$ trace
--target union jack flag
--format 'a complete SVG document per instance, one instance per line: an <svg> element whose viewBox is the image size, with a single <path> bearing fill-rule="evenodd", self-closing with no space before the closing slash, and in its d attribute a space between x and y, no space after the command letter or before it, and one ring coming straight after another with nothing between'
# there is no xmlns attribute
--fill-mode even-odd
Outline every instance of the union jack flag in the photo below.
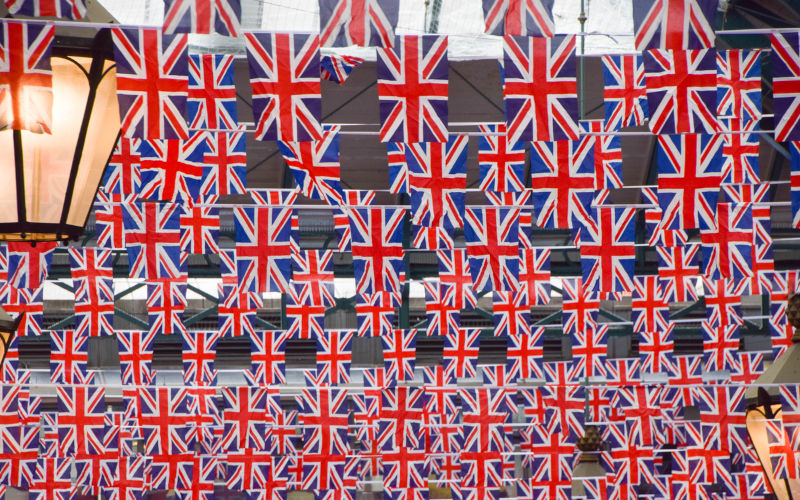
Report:
<svg viewBox="0 0 800 500"><path fill-rule="evenodd" d="M584 224L581 229L579 247L581 258L582 275L584 286L588 289L604 292L631 291L633 287L635 249L633 245L635 233L634 223L635 219L635 208L596 207L590 224Z"/></svg>
<svg viewBox="0 0 800 500"><path fill-rule="evenodd" d="M77 321L76 331L80 334L92 336L113 335L114 298L113 285L112 251L87 248L69 248L71 272L75 291L75 310Z"/></svg>
<svg viewBox="0 0 800 500"><path fill-rule="evenodd" d="M611 359L607 358L606 363L607 376L606 381L607 385L616 387L621 386L637 385L641 384L641 363L639 358L615 358Z"/></svg>
<svg viewBox="0 0 800 500"><path fill-rule="evenodd" d="M512 336L515 335L529 335L531 330L530 323L530 310L531 306L528 296L527 288L524 286L515 291L493 291L493 310L494 332L495 336L502 335Z"/></svg>
<svg viewBox="0 0 800 500"><path fill-rule="evenodd" d="M73 497L74 489L71 478L72 468L72 462L71 458L42 457L36 460L35 475L35 479L31 482L30 487L29 499L34 500L66 500Z"/></svg>
<svg viewBox="0 0 800 500"><path fill-rule="evenodd" d="M222 449L231 452L241 451L249 448L264 449L264 436L266 435L267 389L241 386L231 388L223 387L221 392L224 405L222 416L224 428L224 434L222 438Z"/></svg>
<svg viewBox="0 0 800 500"><path fill-rule="evenodd" d="M281 205L292 205L296 200L299 194L299 190L295 189L247 189L247 192L251 197L255 204L260 206Z"/></svg>
<svg viewBox="0 0 800 500"><path fill-rule="evenodd" d="M319 51L319 35L276 33L257 33L249 32L245 34L250 72L250 80L253 97L253 112L257 123L256 140L302 141L322 140L322 128L320 124L321 109Z"/></svg>
<svg viewBox="0 0 800 500"><path fill-rule="evenodd" d="M4 19L0 26L0 129L29 130L36 133L51 134L53 101L52 80L52 71L50 56L56 27L50 24L29 23Z"/></svg>
<svg viewBox="0 0 800 500"><path fill-rule="evenodd" d="M532 305L544 305L550 302L551 289L550 282L550 249L522 249L520 252L520 268L519 279L521 287L526 288L529 295L529 299Z"/></svg>
<svg viewBox="0 0 800 500"><path fill-rule="evenodd" d="M315 380L321 385L329 385L346 384L350 382L350 367L352 356L352 341L355 331L333 330L317 336L317 348L316 359L317 363Z"/></svg>
<svg viewBox="0 0 800 500"><path fill-rule="evenodd" d="M486 290L505 291L512 291L519 288L518 278L519 270L519 209L491 208L471 208L466 211L465 235L470 273L472 277L473 289L477 292Z"/></svg>
<svg viewBox="0 0 800 500"><path fill-rule="evenodd" d="M577 121L577 97L575 43L575 36L556 36L551 38L529 37L517 37L505 35L504 40L504 80L503 91L505 107L505 118L508 139L512 142L525 141L537 141L578 140L579 129Z"/></svg>
<svg viewBox="0 0 800 500"><path fill-rule="evenodd" d="M303 429L303 455L309 455L344 455L348 454L348 417L349 413L348 394L347 389L327 388L319 388L317 389L304 389L298 401L299 408L298 417Z"/></svg>
<svg viewBox="0 0 800 500"><path fill-rule="evenodd" d="M118 461L110 461L109 466L113 471L112 475L113 479L109 493L109 498L113 500L130 500L143 497L148 489L148 471L150 468L151 458L147 456L138 456L134 457L120 457Z"/></svg>
<svg viewBox="0 0 800 500"><path fill-rule="evenodd" d="M218 242L220 229L219 208L204 206L189 206L183 205L180 217L181 231L181 251L186 253L203 254L215 254L220 252Z"/></svg>
<svg viewBox="0 0 800 500"><path fill-rule="evenodd" d="M349 46L353 45L364 46L390 47L394 39L394 28L397 24L399 9L399 0L371 0L360 2L349 0L325 0L320 2L320 22L321 44L326 47L333 46Z"/></svg>
<svg viewBox="0 0 800 500"><path fill-rule="evenodd" d="M0 303L5 311L10 315L16 319L21 314L25 314L19 325L17 331L17 336L36 336L42 334L43 316L43 286L36 290L18 289L7 283L0 288Z"/></svg>
<svg viewBox="0 0 800 500"><path fill-rule="evenodd" d="M553 37L555 30L552 11L554 0L482 0L485 27L483 32L493 35L508 35L546 37Z"/></svg>
<svg viewBox="0 0 800 500"><path fill-rule="evenodd" d="M662 219L662 212L661 208L655 208L644 210L645 226L646 232L648 236L648 246L655 247L672 247L685 245L688 241L688 235L685 230L679 229L665 229ZM657 196L653 193L654 200L652 204L657 204Z"/></svg>
<svg viewBox="0 0 800 500"><path fill-rule="evenodd" d="M443 227L450 229L463 226L463 219L467 172L466 167L468 136L450 135L446 142L411 143L405 145L405 152L409 173L409 182L412 217L412 223L426 227Z"/></svg>
<svg viewBox="0 0 800 500"><path fill-rule="evenodd" d="M674 326L670 324L667 328L641 331L638 333L639 351L640 369L645 373L670 373L674 370L673 363L674 341Z"/></svg>
<svg viewBox="0 0 800 500"><path fill-rule="evenodd" d="M378 48L378 88L380 111L380 141L413 143L426 142L447 142L448 110L447 106L448 90L448 61L447 56L448 36L428 35L398 35L394 47Z"/></svg>
<svg viewBox="0 0 800 500"><path fill-rule="evenodd" d="M604 113L605 125L608 130L618 130L624 127L644 125L648 115L648 105L645 84L645 73L641 55L632 54L630 55L607 55L602 57L604 81Z"/></svg>
<svg viewBox="0 0 800 500"><path fill-rule="evenodd" d="M411 449L424 449L423 436L421 430L423 423L425 393L423 389L415 387L398 386L396 387L384 387L381 391L381 405L379 413L380 417L378 424L378 439L382 452L395 451L406 448Z"/></svg>
<svg viewBox="0 0 800 500"><path fill-rule="evenodd" d="M8 9L10 14L16 14L34 17L55 17L73 20L81 20L87 11L85 0L4 0L5 5Z"/></svg>
<svg viewBox="0 0 800 500"><path fill-rule="evenodd" d="M570 378L581 379L596 377L606 377L605 363L607 350L608 325L601 325L597 328L589 328L576 331L572 338L573 342L572 347L573 364L571 368Z"/></svg>
<svg viewBox="0 0 800 500"><path fill-rule="evenodd" d="M664 300L670 302L697 301L696 287L696 279L699 274L698 257L699 245L694 243L681 247L674 247L668 248L656 247L659 260L658 276L662 282Z"/></svg>
<svg viewBox="0 0 800 500"><path fill-rule="evenodd" d="M95 234L97 238L97 246L101 248L116 249L121 250L126 248L125 243L125 235L123 219L123 205L127 204L132 201L137 195L106 194L102 190L98 190L94 206L95 230Z"/></svg>
<svg viewBox="0 0 800 500"><path fill-rule="evenodd" d="M580 278L563 278L562 283L562 323L565 334L573 334L590 329L596 328L600 301L606 294L586 288Z"/></svg>
<svg viewBox="0 0 800 500"><path fill-rule="evenodd" d="M147 478L149 486L154 489L169 489L184 488L191 474L191 470L192 460L192 455L188 453L179 453L181 454L159 455L153 456L148 468Z"/></svg>
<svg viewBox="0 0 800 500"><path fill-rule="evenodd" d="M247 193L246 182L246 176L247 162L245 146L245 134L241 132L207 132L206 141L207 147L202 160L203 165L202 184L200 188L201 199L207 200L219 195L242 194Z"/></svg>
<svg viewBox="0 0 800 500"><path fill-rule="evenodd" d="M480 339L481 329L465 329L459 328L453 331L449 331L444 335L443 358L443 365L445 373L455 378L474 377L476 373Z"/></svg>
<svg viewBox="0 0 800 500"><path fill-rule="evenodd" d="M771 33L771 39L773 74L773 96L775 119L775 141L793 141L800 140L800 81L800 33Z"/></svg>
<svg viewBox="0 0 800 500"><path fill-rule="evenodd" d="M262 207L250 208L240 207L234 209L236 233L236 264L240 290L261 293L269 291L288 293L291 268L290 222L292 210L284 207Z"/></svg>
<svg viewBox="0 0 800 500"><path fill-rule="evenodd" d="M187 118L189 130L235 130L239 128L236 104L236 91L234 83L234 56L221 54L190 54L188 62L188 75Z"/></svg>
<svg viewBox="0 0 800 500"><path fill-rule="evenodd" d="M512 396L503 389L477 388L479 389L460 389L458 393L461 401L464 442L463 450L469 452L506 451L506 438L503 424L509 423L513 414L517 413L517 406Z"/></svg>
<svg viewBox="0 0 800 500"><path fill-rule="evenodd" d="M409 173L408 166L406 162L405 153L406 144L401 142L387 142L387 157L390 187L389 191L394 194L405 194L409 193Z"/></svg>
<svg viewBox="0 0 800 500"><path fill-rule="evenodd" d="M393 294L386 292L377 292L372 294L357 294L355 308L358 328L357 333L359 337L369 337L387 335L391 334L395 314L394 310L397 305L397 300Z"/></svg>
<svg viewBox="0 0 800 500"><path fill-rule="evenodd" d="M363 63L365 59L357 57L345 55L331 54L322 56L320 61L321 71L321 79L334 82L340 85L344 84L352 71Z"/></svg>
<svg viewBox="0 0 800 500"><path fill-rule="evenodd" d="M105 430L105 389L101 387L57 387L58 412L57 416L59 451L60 456L92 454L102 454L106 450L103 441Z"/></svg>
<svg viewBox="0 0 800 500"><path fill-rule="evenodd" d="M477 298L472 288L472 275L470 269L469 258L465 249L453 249L451 250L440 250L437 252L439 275L439 280L441 284L454 285L453 292L454 307L458 309L467 309L477 307Z"/></svg>
<svg viewBox="0 0 800 500"><path fill-rule="evenodd" d="M544 327L532 328L528 335L511 335L507 337L507 364L506 366L510 380L535 378L536 379L544 379L542 364L543 359Z"/></svg>
<svg viewBox="0 0 800 500"><path fill-rule="evenodd" d="M593 150L593 155L595 178L595 190L607 190L623 187L622 172L622 160L621 137L615 134L604 133L610 130L606 123L601 120L585 120L581 122L581 130L586 134L598 134L581 136L581 142L586 142Z"/></svg>
<svg viewBox="0 0 800 500"><path fill-rule="evenodd" d="M52 259L54 249L59 245L55 242L47 242L34 244L27 242L8 242L7 247L7 274L8 278L7 283L15 288L35 291L41 287L46 279Z"/></svg>
<svg viewBox="0 0 800 500"><path fill-rule="evenodd" d="M349 209L369 206L374 204L376 192L373 190L344 190L346 203L345 207L338 210L334 210L333 216L334 222L334 228L338 237L338 247L339 251L350 251L352 246L352 237L350 228Z"/></svg>
<svg viewBox="0 0 800 500"><path fill-rule="evenodd" d="M664 297L663 284L657 275L650 275L646 276L635 276L631 299L632 320L634 332L640 333L647 332L664 331L670 326L669 311L669 305Z"/></svg>
<svg viewBox="0 0 800 500"><path fill-rule="evenodd" d="M447 335L459 330L460 310L454 307L454 293L452 285L444 285L434 279L433 281L424 281L423 285L425 292L425 305L427 320L426 331L429 336Z"/></svg>
<svg viewBox="0 0 800 500"><path fill-rule="evenodd" d="M593 144L585 141L557 141L555 142L532 142L531 147L531 163L532 195L533 204L537 214L536 226L550 228L572 228L576 222L585 222L593 220L589 209L595 194L595 165Z"/></svg>
<svg viewBox="0 0 800 500"><path fill-rule="evenodd" d="M125 195L138 194L141 186L140 163L139 149L141 140L128 138L120 137L117 142L110 158L99 188L107 194L116 194Z"/></svg>
<svg viewBox="0 0 800 500"><path fill-rule="evenodd" d="M393 500L424 500L428 498L428 493L426 481L430 473L430 457L421 450L409 450L402 448L393 452L385 452L382 458L384 471L383 486L386 493L386 498Z"/></svg>
<svg viewBox="0 0 800 500"><path fill-rule="evenodd" d="M359 294L371 294L382 291L399 292L404 278L404 266L403 257L405 253L402 247L403 233L403 223L405 216L405 210L384 208L362 208L349 211L349 215L352 238L352 248L354 271L356 279L356 289Z"/></svg>
<svg viewBox="0 0 800 500"><path fill-rule="evenodd" d="M217 342L222 335L218 330L213 332L182 332L182 339L183 380L185 384L196 386L216 385L217 372L214 368Z"/></svg>
<svg viewBox="0 0 800 500"><path fill-rule="evenodd" d="M750 446L745 423L745 387L740 386L736 387L710 387L698 388L698 394L701 424L701 429L705 435L711 434L709 442L714 443L714 448L725 451L747 450Z"/></svg>
<svg viewBox="0 0 800 500"><path fill-rule="evenodd" d="M651 131L657 134L673 134L714 133L718 128L716 117L716 86L717 78L714 49L690 50L662 50L656 49L645 52L644 59L646 91L650 116L648 124Z"/></svg>
<svg viewBox="0 0 800 500"><path fill-rule="evenodd" d="M117 92L121 118L122 136L146 139L189 139L188 128L185 120L188 88L188 44L186 35L162 35L158 29L146 28L113 28L112 32L117 68Z"/></svg>
<svg viewBox="0 0 800 500"><path fill-rule="evenodd" d="M637 52L649 49L690 49L713 48L715 43L715 36L713 23L717 4L714 0L652 0L635 2L633 8L634 30L635 35L634 42Z"/></svg>
<svg viewBox="0 0 800 500"><path fill-rule="evenodd" d="M152 366L155 332L129 331L117 330L116 334L119 353L122 384L139 386L152 384L155 378L155 373L152 369Z"/></svg>
<svg viewBox="0 0 800 500"><path fill-rule="evenodd" d="M792 222L792 226L796 229L800 229L800 142L793 141L791 144L791 162L790 185L790 191L791 207L793 215Z"/></svg>
<svg viewBox="0 0 800 500"><path fill-rule="evenodd" d="M184 333L186 329L183 323L183 314L187 306L186 295L187 285L185 281L163 280L156 283L147 283L147 297L148 320L151 332L162 334Z"/></svg>
<svg viewBox="0 0 800 500"><path fill-rule="evenodd" d="M11 425L5 424L0 445L0 455L3 459L3 466L0 470L0 480L3 484L19 488L26 488L35 481L35 467L38 455L40 430L39 425Z"/></svg>
<svg viewBox="0 0 800 500"><path fill-rule="evenodd" d="M414 371L416 356L416 335L417 331L413 329L406 330L402 329L394 329L390 334L381 336L383 347L383 354L385 374L388 384L394 385L399 381L409 381L414 379Z"/></svg>
<svg viewBox="0 0 800 500"><path fill-rule="evenodd" d="M271 478L271 466L272 458L270 454L266 452L250 449L245 449L237 453L228 453L226 461L226 488L233 490L258 490L264 488Z"/></svg>
<svg viewBox="0 0 800 500"><path fill-rule="evenodd" d="M263 387L276 384L285 383L285 351L288 335L283 331L263 331L259 330L250 336L251 350L251 368L243 372L249 385Z"/></svg>
<svg viewBox="0 0 800 500"><path fill-rule="evenodd" d="M285 310L288 324L287 332L291 338L308 339L325 335L324 326L325 310L325 306L319 303L315 303L312 296L310 285L306 285L299 289L292 287L287 294Z"/></svg>
<svg viewBox="0 0 800 500"><path fill-rule="evenodd" d="M278 141L278 145L285 161L289 167L302 194L308 198L324 200L330 205L345 205L344 194L341 187L339 152L339 126L325 126L320 140L311 142L290 142Z"/></svg>
<svg viewBox="0 0 800 500"><path fill-rule="evenodd" d="M741 297L736 292L736 282L728 279L724 279L712 280L702 276L704 287L705 300L708 321L712 327L724 327L730 325L739 325L743 324L741 309Z"/></svg>
<svg viewBox="0 0 800 500"><path fill-rule="evenodd" d="M50 382L60 384L89 384L95 372L87 369L88 359L88 336L78 335L74 330L65 330L61 331L50 331Z"/></svg>
<svg viewBox="0 0 800 500"><path fill-rule="evenodd" d="M658 176L658 201L662 211L662 224L665 229L710 229L716 227L716 205L722 177L723 158L721 152L722 140L720 135L690 134L681 135L659 135L657 156Z"/></svg>
<svg viewBox="0 0 800 500"><path fill-rule="evenodd" d="M524 175L526 154L524 142L510 142L507 137L505 124L483 124L478 127L483 134L479 138L478 158L480 171L480 189L486 191L511 192L519 192L525 189Z"/></svg>
<svg viewBox="0 0 800 500"><path fill-rule="evenodd" d="M570 461L574 452L574 446L562 442L560 434L544 434L532 442L532 446L539 450L533 458L532 467L536 473L530 478L528 486L532 493L531 497L536 499L567 500L571 497L570 491L572 484L569 472L571 466Z"/></svg>
<svg viewBox="0 0 800 500"><path fill-rule="evenodd" d="M534 248L532 241L533 210L532 199L532 188L526 188L519 192L506 192L484 191L485 196L490 205L509 208L515 208L519 209L519 225L520 229L519 238L519 244L521 249L525 249Z"/></svg>
<svg viewBox="0 0 800 500"><path fill-rule="evenodd" d="M732 371L738 370L738 353L740 346L739 324L729 324L731 323L714 326L710 321L702 321L704 369L706 372L725 371L733 372Z"/></svg>
<svg viewBox="0 0 800 500"><path fill-rule="evenodd" d="M300 290L308 286L310 290L312 304L319 305L331 305L335 302L333 286L334 282L333 261L333 250L304 250L292 255L293 271L292 282L296 291Z"/></svg>
<svg viewBox="0 0 800 500"><path fill-rule="evenodd" d="M263 306L260 294L253 292L240 292L238 286L219 284L218 289L218 305L219 331L226 336L254 335L257 321L257 309Z"/></svg>
<svg viewBox="0 0 800 500"><path fill-rule="evenodd" d="M203 168L204 156L209 149L205 132L191 132L187 139L144 140L139 144L140 166L142 185L138 196L142 199L156 201L179 201L185 204L191 203L198 199L203 181L204 167Z"/></svg>
<svg viewBox="0 0 800 500"><path fill-rule="evenodd" d="M412 233L411 244L413 248L428 250L436 250L453 249L455 245L453 238L453 231L442 227L425 227L412 225Z"/></svg>
<svg viewBox="0 0 800 500"><path fill-rule="evenodd" d="M163 34L185 33L208 34L214 33L227 36L237 36L240 30L241 14L240 0L166 0L163 29Z"/></svg>
<svg viewBox="0 0 800 500"><path fill-rule="evenodd" d="M731 373L730 378L733 383L747 386L753 384L766 369L764 365L765 353L761 352L738 352L738 363L735 370Z"/></svg>
<svg viewBox="0 0 800 500"><path fill-rule="evenodd" d="M717 107L716 112L719 118L734 118L734 122L747 126L761 118L761 50L732 50L718 51L716 56L717 68Z"/></svg>
<svg viewBox="0 0 800 500"><path fill-rule="evenodd" d="M722 134L723 139L722 152L723 159L722 176L724 184L740 184L756 185L760 184L759 165L759 134L757 133L758 121L753 119L746 127L737 126L730 126L726 124L737 122L737 118L719 120L727 130L733 130L733 133ZM738 188L740 186L723 186L724 189ZM739 131L744 133L735 133Z"/></svg>
<svg viewBox="0 0 800 500"><path fill-rule="evenodd" d="M129 256L129 276L133 278L145 278L149 280L168 279L177 279L185 275L185 261L182 262L180 247L180 205L171 203L131 203L123 206L123 220L125 231L125 241Z"/></svg>
<svg viewBox="0 0 800 500"><path fill-rule="evenodd" d="M752 252L754 241L752 205L748 204L739 204L721 203L717 205L716 229L701 231L701 235L703 259L703 274L712 279L728 278L736 282L752 276Z"/></svg>
<svg viewBox="0 0 800 500"><path fill-rule="evenodd" d="M273 394L268 397L268 414L267 419L270 424L267 449L274 455L296 454L297 452L294 440L298 411L294 410L286 411L282 409L280 402L280 395Z"/></svg>

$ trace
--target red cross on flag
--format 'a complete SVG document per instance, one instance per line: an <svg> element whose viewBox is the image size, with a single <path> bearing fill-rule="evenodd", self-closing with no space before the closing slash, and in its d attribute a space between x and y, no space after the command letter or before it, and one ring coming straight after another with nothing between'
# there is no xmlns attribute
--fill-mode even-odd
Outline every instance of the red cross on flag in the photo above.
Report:
<svg viewBox="0 0 800 500"><path fill-rule="evenodd" d="M114 28L112 32L117 66L117 93L119 102L123 136L147 139L188 139L188 129L185 117L188 86L187 35L162 35L158 29L146 28Z"/></svg>
<svg viewBox="0 0 800 500"><path fill-rule="evenodd" d="M38 133L51 133L53 96L52 85L52 72L50 58L52 44L55 32L55 25L12 21L4 19L0 25L0 129L28 130Z"/></svg>

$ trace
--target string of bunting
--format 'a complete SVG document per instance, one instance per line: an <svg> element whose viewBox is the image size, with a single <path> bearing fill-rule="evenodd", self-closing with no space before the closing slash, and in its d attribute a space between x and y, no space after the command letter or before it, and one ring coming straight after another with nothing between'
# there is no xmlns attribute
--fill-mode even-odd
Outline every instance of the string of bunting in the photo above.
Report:
<svg viewBox="0 0 800 500"><path fill-rule="evenodd" d="M600 33L556 34L551 1L482 0L485 34L502 36L503 122L449 122L448 35L396 35L400 0L319 0L319 33L242 31L240 0L166 0L163 27L86 23L84 0L3 0L14 18L0 20L0 128L48 134L53 118L50 57L56 25L112 30L121 133L97 195L90 245L67 245L75 307L71 320L46 329L43 289L57 244L8 243L0 246L0 304L12 317L25 313L0 374L0 487L28 489L33 498L69 498L84 494L137 499L149 491L172 490L180 499L210 499L222 487L254 499L282 498L291 490L312 491L317 499L353 499L365 485L379 485L386 498L428 499L434 487L448 488L451 498L760 498L771 493L745 428L748 387L775 387L783 416L769 423L769 451L775 476L800 478L800 385L755 383L767 363L780 359L793 341L786 305L798 288L800 269L775 266L775 246L798 238L772 235L773 209L787 207L792 229L800 229L800 29L714 30L717 0L637 0L632 3L634 53L602 55L603 120L579 119L576 38ZM331 124L321 118L322 78L342 85L364 60L321 50L349 46L375 47L379 123ZM348 134L373 134L386 145L388 194L404 196L390 205L377 203L377 190L343 189L339 137ZM216 294L201 294L216 305L217 328L194 329L188 315L189 255L215 256L221 264ZM239 121L233 54L189 53L188 33L238 37L245 43L254 122ZM292 189L258 189L247 185L249 139L274 142L296 186ZM623 137L654 136L656 180L634 185L623 182ZM354 328L332 329L325 318L336 307L334 263L343 253L352 257ZM531 313L552 302L551 251L578 249L581 276L560 277L560 311L536 324ZM130 279L144 280L146 322L127 313L114 286L114 263L126 253ZM332 211L331 249L310 248L302 235L302 210ZM119 355L119 381L89 368L91 337L113 338ZM572 474L581 454L577 442L596 432L604 446L599 461L606 474L586 478ZM417 328L397 327L397 309L408 306L408 284L422 281L426 318ZM227 337L243 337L251 346L243 369L216 369L218 344ZM789 175L762 182L758 155L765 144L789 157ZM181 370L157 370L154 351L167 334L181 340ZM769 34L770 49L716 50L718 35ZM28 366L22 346L29 336L50 341L47 373ZM374 338L379 361L367 368L354 366L354 337ZM407 256L415 251L431 252L438 274L423 280L411 273ZM265 294L281 294L284 317L279 329L260 318ZM479 188L467 187L468 144L477 135ZM762 61L771 62L772 114L762 112ZM611 327L630 329L628 357L614 357ZM638 273L636 248L655 249L655 274ZM609 324L598 321L604 299L630 310ZM637 189L639 202L617 205L608 200L615 189ZM704 317L680 318L669 305L692 301ZM544 246L535 230L563 230L563 245ZM761 314L743 314L743 295L763 297ZM423 337L436 341L437 362L421 363ZM483 314L492 333L461 320L470 309ZM222 238L221 209L233 213L233 238ZM308 366L297 370L294 356L306 345L314 351ZM552 359L548 338L570 348ZM228 203L229 195L250 195L252 203ZM467 204L466 194L479 192L486 201ZM698 348L688 353L679 345L688 338ZM789 202L773 195L788 186ZM123 319L142 328L120 328ZM675 330L692 323L689 335ZM544 335L555 326L564 335ZM505 353L494 358L490 344Z"/></svg>

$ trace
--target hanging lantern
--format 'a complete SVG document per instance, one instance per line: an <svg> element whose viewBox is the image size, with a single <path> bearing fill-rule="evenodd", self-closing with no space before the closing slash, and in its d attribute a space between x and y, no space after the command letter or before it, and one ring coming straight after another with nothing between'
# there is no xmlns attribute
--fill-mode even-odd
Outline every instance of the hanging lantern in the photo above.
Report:
<svg viewBox="0 0 800 500"><path fill-rule="evenodd" d="M110 31L104 28L92 39L55 37L51 58L52 74L52 134L39 134L24 130L0 130L0 203L0 241L52 241L74 239L82 234L99 185L119 134L120 122L116 93L116 78Z"/></svg>

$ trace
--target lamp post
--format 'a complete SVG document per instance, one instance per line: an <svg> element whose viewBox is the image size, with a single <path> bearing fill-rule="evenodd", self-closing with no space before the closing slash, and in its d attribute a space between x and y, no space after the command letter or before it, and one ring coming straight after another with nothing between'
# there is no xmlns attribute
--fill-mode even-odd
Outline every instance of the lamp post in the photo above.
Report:
<svg viewBox="0 0 800 500"><path fill-rule="evenodd" d="M0 130L0 241L57 241L78 238L82 233L103 174L119 134L120 122L116 93L115 69L110 31L103 28L93 39L55 37L51 58L53 102L51 134L39 134L24 130Z"/></svg>
<svg viewBox="0 0 800 500"><path fill-rule="evenodd" d="M768 429L772 421L780 423L782 410L780 399L776 386L783 384L797 384L800 380L800 294L796 294L789 299L787 306L787 320L794 329L792 344L756 381L747 391L744 396L751 402L746 413L746 423L747 431L766 477L778 500L800 499L800 480L776 477L770 457L770 431L774 434L776 430L781 434L785 433L782 425L774 426L772 432Z"/></svg>

